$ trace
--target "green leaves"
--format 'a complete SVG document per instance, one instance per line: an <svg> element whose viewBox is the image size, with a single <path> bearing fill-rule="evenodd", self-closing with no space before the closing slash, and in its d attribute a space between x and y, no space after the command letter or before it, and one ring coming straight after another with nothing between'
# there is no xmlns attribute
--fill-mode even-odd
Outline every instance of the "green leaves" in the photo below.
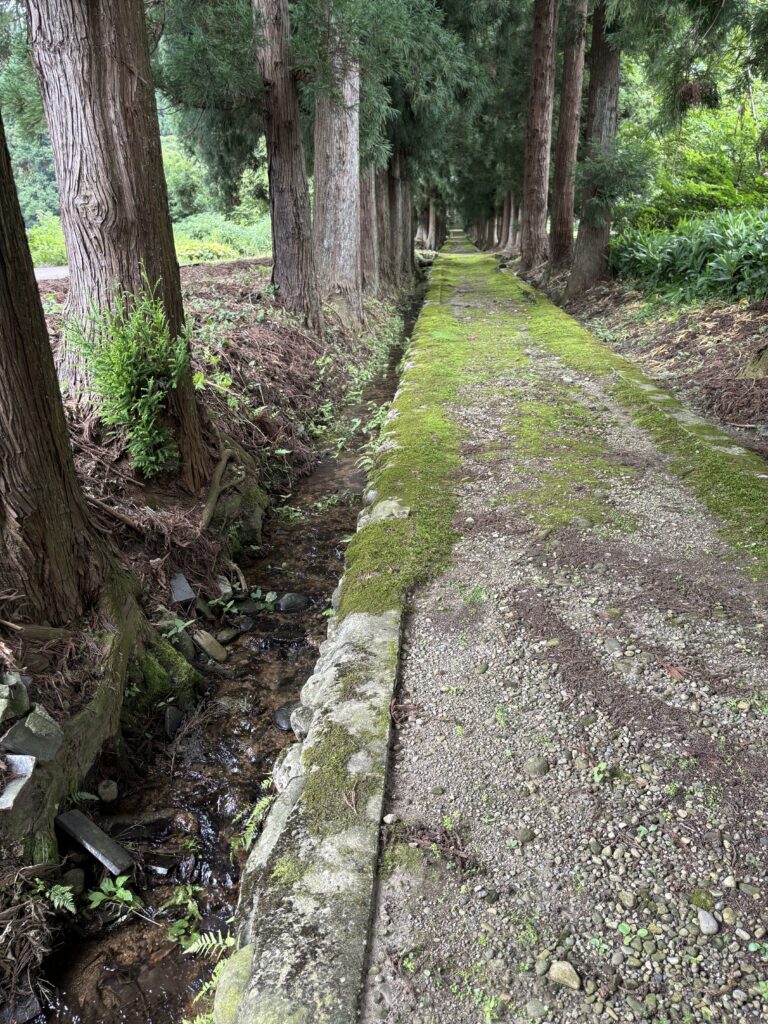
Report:
<svg viewBox="0 0 768 1024"><path fill-rule="evenodd" d="M162 302L155 289L145 278L145 287L136 297L120 289L116 292L111 308L93 312L86 324L71 321L67 328L69 340L84 353L101 422L113 428L113 435L122 438L132 464L148 479L173 466L178 458L178 449L171 429L166 423L169 393L178 387L189 367L189 330L172 338Z"/></svg>

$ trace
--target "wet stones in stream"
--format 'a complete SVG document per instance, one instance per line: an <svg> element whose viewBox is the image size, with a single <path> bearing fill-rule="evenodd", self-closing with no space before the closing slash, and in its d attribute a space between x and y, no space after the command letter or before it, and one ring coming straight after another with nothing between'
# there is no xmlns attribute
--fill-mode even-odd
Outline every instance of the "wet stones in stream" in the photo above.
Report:
<svg viewBox="0 0 768 1024"><path fill-rule="evenodd" d="M274 711L273 716L274 725L281 731L287 733L292 731L291 719L294 712L301 708L301 703L296 701L283 704Z"/></svg>

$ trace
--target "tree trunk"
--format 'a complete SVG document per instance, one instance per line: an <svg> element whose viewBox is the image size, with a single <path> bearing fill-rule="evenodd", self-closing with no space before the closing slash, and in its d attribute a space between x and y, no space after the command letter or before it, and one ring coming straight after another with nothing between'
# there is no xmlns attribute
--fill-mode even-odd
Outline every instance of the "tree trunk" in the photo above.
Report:
<svg viewBox="0 0 768 1024"><path fill-rule="evenodd" d="M414 242L415 233L414 222L414 215L411 186L407 176L407 165L405 157L401 157L401 172L400 185L402 197L401 204L401 211L402 215L400 228L401 236L401 268L400 275L401 285L406 288L410 286L415 267Z"/></svg>
<svg viewBox="0 0 768 1024"><path fill-rule="evenodd" d="M85 324L94 307L99 311L111 305L117 287L134 296L145 289L145 277L161 299L172 335L180 334L184 321L180 276L176 257L165 180L143 2L135 0L28 0L30 34L50 133L59 190L62 223L70 272L67 313ZM173 395L184 479L196 491L206 479L208 464L190 372ZM59 376L76 402L87 398L89 382L81 353L62 338L58 354Z"/></svg>
<svg viewBox="0 0 768 1024"><path fill-rule="evenodd" d="M290 26L288 0L252 0L261 42L257 50L257 62L264 85L264 126L267 151L269 190L273 243L272 280L280 300L286 308L302 315L310 329L322 329L322 312L314 256L310 201L296 83L290 61Z"/></svg>
<svg viewBox="0 0 768 1024"><path fill-rule="evenodd" d="M0 595L6 606L3 618L27 617L38 623L63 626L83 613L96 600L106 572L108 554L104 543L90 524L84 499L77 481L51 349L12 174L3 126L0 118Z"/></svg>
<svg viewBox="0 0 768 1024"><path fill-rule="evenodd" d="M388 171L389 179L390 247L393 285L397 288L402 287L404 283L402 274L403 264L403 191L401 179L401 159L399 153L394 153L391 158Z"/></svg>
<svg viewBox="0 0 768 1024"><path fill-rule="evenodd" d="M511 193L507 191L504 197L499 240L499 248L503 250L507 242L509 233Z"/></svg>
<svg viewBox="0 0 768 1024"><path fill-rule="evenodd" d="M377 237L379 256L379 273L380 287L382 291L391 289L394 284L394 272L392 254L392 241L390 199L390 177L388 169L383 169L376 172L375 181Z"/></svg>
<svg viewBox="0 0 768 1024"><path fill-rule="evenodd" d="M587 18L587 0L572 0L567 17L567 39L564 60L553 185L550 243L550 263L553 270L569 264L573 253L574 203L576 165L580 127Z"/></svg>
<svg viewBox="0 0 768 1024"><path fill-rule="evenodd" d="M361 204L360 227L360 243L362 286L364 294L376 296L380 292L380 275L376 183L376 175L372 166L361 174L360 185Z"/></svg>
<svg viewBox="0 0 768 1024"><path fill-rule="evenodd" d="M431 251L435 250L438 244L437 237L437 213L435 201L430 197L428 212L428 228L426 244L426 248Z"/></svg>
<svg viewBox="0 0 768 1024"><path fill-rule="evenodd" d="M321 298L334 306L346 327L357 328L363 324L362 290L359 242L360 236L360 163L359 154L360 74L358 65L337 48L332 57L333 85L318 92L315 107L314 143L314 229L315 259ZM330 33L335 32L331 22Z"/></svg>
<svg viewBox="0 0 768 1024"><path fill-rule="evenodd" d="M525 151L524 184L524 201L521 244L522 269L529 270L545 262L547 254L547 207L557 44L558 0L535 0L533 49Z"/></svg>
<svg viewBox="0 0 768 1024"><path fill-rule="evenodd" d="M620 53L611 43L607 33L605 3L599 2L594 12L589 66L590 70L586 157L609 157L614 150L618 124L618 109L620 66ZM570 299L592 287L607 274L607 256L610 239L612 210L609 203L601 198L596 188L587 181L583 190L582 211L576 244L573 267L566 290L566 297Z"/></svg>

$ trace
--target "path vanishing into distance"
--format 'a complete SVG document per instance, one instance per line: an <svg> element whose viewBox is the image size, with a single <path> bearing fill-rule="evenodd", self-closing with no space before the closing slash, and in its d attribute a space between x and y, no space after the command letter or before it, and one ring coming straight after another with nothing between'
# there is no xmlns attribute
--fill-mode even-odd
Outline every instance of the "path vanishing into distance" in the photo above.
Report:
<svg viewBox="0 0 768 1024"><path fill-rule="evenodd" d="M395 461L386 478L410 508L414 544L427 523L442 554L433 580L415 589L406 618L383 827L380 878L363 1020L463 1024L494 1020L748 1022L763 1021L768 995L766 915L768 678L766 674L766 465L685 409L553 305L462 240L453 240L438 260L426 305L416 331L390 435ZM431 444L438 466L431 483L409 484L407 460ZM455 547L446 542L446 516L456 533Z"/></svg>

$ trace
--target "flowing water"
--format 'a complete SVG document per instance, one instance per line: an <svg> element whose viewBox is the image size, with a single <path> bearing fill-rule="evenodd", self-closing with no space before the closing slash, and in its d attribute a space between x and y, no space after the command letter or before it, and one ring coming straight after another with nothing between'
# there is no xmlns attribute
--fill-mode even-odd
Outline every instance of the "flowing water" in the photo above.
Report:
<svg viewBox="0 0 768 1024"><path fill-rule="evenodd" d="M290 510L270 518L259 559L245 572L249 590L306 595L311 603L304 611L281 613L245 606L251 628L230 645L228 661L217 670L211 690L200 712L187 718L172 744L148 740L146 750L133 760L151 765L144 775L113 766L122 794L110 813L92 815L106 831L133 851L142 865L135 886L146 906L133 909L124 923L105 926L105 914L79 924L53 956L49 971L57 993L40 1021L55 1024L176 1024L202 1011L193 999L211 972L212 962L183 954L180 944L167 936L174 919L186 918L199 932L228 932L237 900L239 870L245 855L230 848L247 814L261 796L277 753L295 739L276 725L275 712L297 698L314 665L327 628L326 610L343 568L344 540L354 532L366 475L357 466L362 437L356 437L340 453L323 456L312 474L299 482L289 500ZM391 399L397 386L396 355L385 372L367 391L361 408L344 410L347 416L367 416L371 407ZM159 908L176 893L182 903L158 915ZM95 886L98 876L90 874L88 885Z"/></svg>

